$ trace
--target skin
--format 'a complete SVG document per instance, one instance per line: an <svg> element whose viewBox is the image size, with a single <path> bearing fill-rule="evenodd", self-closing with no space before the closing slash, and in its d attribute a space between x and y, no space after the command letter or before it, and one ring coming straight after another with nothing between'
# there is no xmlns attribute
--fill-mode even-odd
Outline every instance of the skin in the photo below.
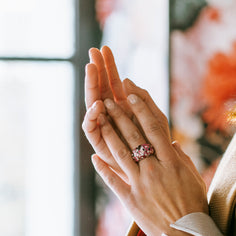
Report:
<svg viewBox="0 0 236 236"><path fill-rule="evenodd" d="M181 149L177 142L171 142L170 133L167 119L155 104L148 93L144 90L138 87L127 79L122 83L119 77L112 52L108 47L103 47L101 51L94 48L90 49L90 62L86 67L85 90L87 112L82 126L89 141L92 145L96 153L92 157L92 161L95 168L104 181L115 193L129 211L140 228L149 236L160 235L165 232L168 235L189 235L171 228L168 226L183 216L192 212L204 212L208 214L208 209L205 184L196 169L191 160ZM155 154L137 163L134 162L131 157L131 150L143 143L148 143L152 144L155 150Z"/></svg>
<svg viewBox="0 0 236 236"><path fill-rule="evenodd" d="M139 125L128 104L127 100L127 96L132 93L135 93L143 99L146 103L154 115L158 119L165 134L171 141L168 125L168 122L165 116L154 103L147 91L136 86L133 82L126 78L122 83L119 76L113 55L109 47L105 46L101 50L101 51L96 48L92 48L89 50L90 62L86 65L85 88L85 100L87 112L82 126L89 141L98 155L117 173L119 174L121 178L127 181L127 177L123 170L119 166L114 158L111 158L111 154L104 141L97 125L96 115L102 112L107 113L101 104L107 97L115 100L125 112L134 122L138 127Z"/></svg>

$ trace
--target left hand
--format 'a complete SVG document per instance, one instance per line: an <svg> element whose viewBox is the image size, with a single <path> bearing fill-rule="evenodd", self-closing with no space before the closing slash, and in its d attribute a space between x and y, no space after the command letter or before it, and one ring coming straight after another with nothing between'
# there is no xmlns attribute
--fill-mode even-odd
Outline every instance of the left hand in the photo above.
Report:
<svg viewBox="0 0 236 236"><path fill-rule="evenodd" d="M101 102L108 98L113 99L135 124L139 125L129 106L126 99L129 94L134 93L141 97L146 103L155 117L159 120L164 133L170 140L170 133L167 125L168 121L163 114L155 104L148 93L148 92L143 89L138 87L128 79L126 79L122 82L119 76L114 57L110 48L104 45L100 51L96 48L92 48L89 50L90 62L86 67L85 86L85 101L87 109L84 121L82 126L87 138L97 154L124 180L127 182L129 181L126 175L112 156L100 133L100 130L97 126L97 115L102 112L106 112Z"/></svg>
<svg viewBox="0 0 236 236"><path fill-rule="evenodd" d="M147 235L152 236L160 235L164 233L168 235L187 235L184 233L174 231L168 226L183 216L193 212L203 212L208 213L208 208L205 185L202 179L191 160L180 148L177 143L172 143L160 126L160 121L151 111L145 102L138 96L133 94L128 96L128 103L132 111L137 118L148 140L147 141L138 128L119 106L111 99L106 99L104 102L107 112L114 122L129 145L127 146L119 137L108 120L106 115L101 113L98 117L101 133L103 138L113 157L128 177L130 183L127 183L123 180L97 155L93 155L92 160L95 168L105 182L117 195L132 215L134 219L139 226ZM137 164L131 159L131 151L138 146L148 142L155 148L155 154L142 160Z"/></svg>

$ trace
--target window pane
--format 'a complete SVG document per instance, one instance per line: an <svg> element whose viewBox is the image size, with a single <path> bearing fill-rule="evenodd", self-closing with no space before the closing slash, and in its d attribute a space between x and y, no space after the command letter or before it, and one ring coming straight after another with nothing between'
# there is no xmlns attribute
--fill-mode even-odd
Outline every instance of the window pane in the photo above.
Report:
<svg viewBox="0 0 236 236"><path fill-rule="evenodd" d="M71 65L67 63L6 63L0 62L0 69L0 181L0 235L9 236L50 236L54 235L61 236L72 236L73 230L73 134L72 126L73 122L73 71Z"/></svg>
<svg viewBox="0 0 236 236"><path fill-rule="evenodd" d="M0 55L9 56L34 56L57 57L69 57L73 52L73 0L15 0L0 0Z"/></svg>
<svg viewBox="0 0 236 236"><path fill-rule="evenodd" d="M154 100L165 114L168 116L169 98L168 60L169 32L169 1L163 0L150 0L147 5L145 0L132 1L120 1L118 5L115 7L105 23L103 34L102 45L106 45L110 46L114 53L121 78L131 78L135 83L148 91ZM106 5L100 0L101 4L99 6L101 12L106 12ZM125 37L119 37L120 33L120 28Z"/></svg>

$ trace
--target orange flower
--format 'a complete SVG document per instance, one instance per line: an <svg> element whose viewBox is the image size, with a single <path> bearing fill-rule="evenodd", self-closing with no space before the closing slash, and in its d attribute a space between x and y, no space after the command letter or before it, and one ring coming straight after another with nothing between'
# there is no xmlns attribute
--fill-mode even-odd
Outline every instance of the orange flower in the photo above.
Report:
<svg viewBox="0 0 236 236"><path fill-rule="evenodd" d="M227 116L227 121L231 124L235 125L236 123L236 103L234 103L232 107L231 109L230 107L230 109Z"/></svg>
<svg viewBox="0 0 236 236"><path fill-rule="evenodd" d="M203 113L203 120L207 123L210 130L216 130L225 131L227 126L227 120L229 105L236 101L236 44L235 42L232 52L228 55L222 53L218 53L214 55L212 59L209 61L207 74L203 81L203 97L205 104L206 109Z"/></svg>
<svg viewBox="0 0 236 236"><path fill-rule="evenodd" d="M209 6L205 8L206 13L210 20L218 22L220 21L220 13L219 9L218 9L214 7Z"/></svg>

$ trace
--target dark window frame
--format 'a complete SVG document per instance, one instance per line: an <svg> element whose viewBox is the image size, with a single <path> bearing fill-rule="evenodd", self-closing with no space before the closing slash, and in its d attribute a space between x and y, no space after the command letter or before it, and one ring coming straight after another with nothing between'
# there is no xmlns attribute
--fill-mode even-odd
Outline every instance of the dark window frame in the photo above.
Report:
<svg viewBox="0 0 236 236"><path fill-rule="evenodd" d="M75 16L74 20L75 44L74 43L75 50L73 55L67 58L59 57L34 57L8 56L0 55L0 61L11 62L57 62L68 62L74 67L74 125L73 123L74 131L74 211L74 236L80 236L84 235L89 236L94 236L96 228L95 203L96 197L95 174L90 159L90 157L93 152L91 147L86 139L81 127L85 113L84 92L84 78L85 74L84 69L85 65L89 62L88 53L89 48L94 47L100 47L101 32L96 20L95 5L95 0L74 0L74 12Z"/></svg>

